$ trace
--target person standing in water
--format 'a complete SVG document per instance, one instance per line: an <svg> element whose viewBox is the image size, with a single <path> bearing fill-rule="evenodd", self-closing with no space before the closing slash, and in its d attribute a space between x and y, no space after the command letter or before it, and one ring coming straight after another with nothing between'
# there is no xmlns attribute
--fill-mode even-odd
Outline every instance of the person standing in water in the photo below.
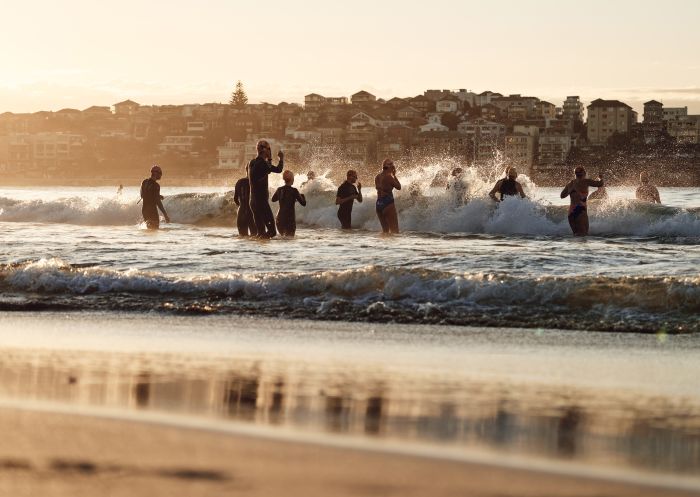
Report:
<svg viewBox="0 0 700 497"><path fill-rule="evenodd" d="M358 182L358 176L356 170L348 170L346 176L346 180L342 183L338 189L335 204L339 206L337 216L341 224L341 228L347 230L351 229L351 217L353 205L355 200L362 204L363 199L361 191L361 183ZM355 185L357 181L357 188Z"/></svg>
<svg viewBox="0 0 700 497"><path fill-rule="evenodd" d="M603 201L608 199L609 197L605 186L598 188L597 190L593 192L589 195L588 200L598 200Z"/></svg>
<svg viewBox="0 0 700 497"><path fill-rule="evenodd" d="M560 195L562 199L570 196L570 203L568 220L574 236L587 236L589 231L589 220L587 212L587 203L589 191L589 187L594 186L599 188L604 186L604 182L600 174L598 180L593 180L586 177L586 171L584 167L579 166L574 169L575 178L565 186Z"/></svg>
<svg viewBox="0 0 700 497"><path fill-rule="evenodd" d="M310 170L307 174L307 180L303 182L300 186L300 188L304 188L306 185L310 183L316 179L316 173L312 170Z"/></svg>
<svg viewBox="0 0 700 497"><path fill-rule="evenodd" d="M508 167L506 171L506 178L500 179L489 193L489 196L496 201L503 201L506 196L515 196L520 195L521 198L527 198L520 183L516 180L518 176L517 168L512 167ZM500 194L500 199L496 196L496 192Z"/></svg>
<svg viewBox="0 0 700 497"><path fill-rule="evenodd" d="M661 204L660 196L658 190L655 186L650 183L648 173L644 171L640 173L640 185L637 189L635 194L637 199L641 201Z"/></svg>
<svg viewBox="0 0 700 497"><path fill-rule="evenodd" d="M466 185L464 183L464 174L462 168L459 167L452 170L451 174L452 178L447 181L446 190L451 193L453 202L456 206L460 206L464 204L465 198Z"/></svg>
<svg viewBox="0 0 700 497"><path fill-rule="evenodd" d="M402 186L396 176L396 169L393 161L389 159L384 159L382 167L382 172L377 175L375 179L375 186L377 190L376 211L384 233L399 234L398 218L393 193L393 189L400 190Z"/></svg>
<svg viewBox="0 0 700 497"><path fill-rule="evenodd" d="M250 208L250 184L247 174L246 177L240 178L235 184L233 201L238 206L237 215L237 228L240 236L244 237L251 236L256 236L257 230L254 221L252 212Z"/></svg>
<svg viewBox="0 0 700 497"><path fill-rule="evenodd" d="M273 166L271 162L272 158L271 148L268 142L264 140L260 140L256 145L258 156L249 163L248 170L248 176L250 187L250 205L258 237L263 238L270 238L276 236L275 222L273 214L269 204L269 198L268 175L271 173L281 173L284 165L284 152L278 151L279 162L277 166Z"/></svg>
<svg viewBox="0 0 700 497"><path fill-rule="evenodd" d="M160 194L160 186L158 182L162 177L162 170L158 165L154 165L151 169L151 176L143 181L140 190L140 195L143 202L142 209L142 215L148 229L159 229L160 221L158 210L160 210L164 216L165 222L169 223L170 219L162 203L163 198Z"/></svg>
<svg viewBox="0 0 700 497"><path fill-rule="evenodd" d="M295 236L296 227L295 210L295 205L298 201L302 206L306 206L306 200L304 195L299 193L298 189L293 187L294 175L292 171L286 170L283 174L285 185L276 190L271 200L275 202L279 201L279 208L276 220L277 231L282 235L291 237Z"/></svg>

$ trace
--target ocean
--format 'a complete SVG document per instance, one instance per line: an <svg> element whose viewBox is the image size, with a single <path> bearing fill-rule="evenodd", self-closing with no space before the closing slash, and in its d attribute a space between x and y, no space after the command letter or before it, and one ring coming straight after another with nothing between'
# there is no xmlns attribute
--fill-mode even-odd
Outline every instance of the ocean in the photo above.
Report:
<svg viewBox="0 0 700 497"><path fill-rule="evenodd" d="M661 188L662 206L633 201L633 188L609 188L610 200L590 203L591 236L574 240L567 223L567 201L559 198L559 189L539 188L521 175L529 200L511 198L498 205L485 196L491 184L473 173L468 178L466 205L458 205L448 191L430 186L421 174L406 178L397 198L401 236L382 237L374 210L374 188L364 187L365 202L353 206L353 232L339 231L334 202L336 186L323 176L301 189L307 195L307 207L296 206L299 229L294 239L252 240L237 237L230 188L172 188L163 180L164 203L173 221L154 233L141 226L137 187L128 186L118 195L115 188L0 188L0 310L102 310L191 314L245 313L271 317L334 320L667 333L699 330L700 195L696 189Z"/></svg>

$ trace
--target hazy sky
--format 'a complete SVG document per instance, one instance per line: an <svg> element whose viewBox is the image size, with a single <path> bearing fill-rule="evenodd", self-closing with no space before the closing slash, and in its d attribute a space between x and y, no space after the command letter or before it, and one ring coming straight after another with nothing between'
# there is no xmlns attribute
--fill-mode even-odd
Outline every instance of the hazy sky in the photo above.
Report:
<svg viewBox="0 0 700 497"><path fill-rule="evenodd" d="M486 90L534 95L560 105L566 95L578 94L587 102L597 97L621 99L639 108L641 102L653 97L668 106L688 105L690 113L700 113L700 1L554 0L429 0L282 1L251 2L216 0L0 0L3 21L0 30L0 111L24 112L106 105L128 98L147 104L227 101L236 80L243 80L251 102L303 101L303 95L314 91L328 96L347 96L363 88L383 97L414 96L429 88L465 88L479 92Z"/></svg>

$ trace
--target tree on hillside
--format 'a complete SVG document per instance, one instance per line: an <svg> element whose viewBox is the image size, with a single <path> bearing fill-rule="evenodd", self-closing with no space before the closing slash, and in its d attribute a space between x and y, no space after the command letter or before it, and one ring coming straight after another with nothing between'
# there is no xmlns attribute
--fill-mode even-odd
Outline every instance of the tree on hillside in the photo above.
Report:
<svg viewBox="0 0 700 497"><path fill-rule="evenodd" d="M232 93L229 105L237 109L241 110L245 107L248 102L248 98L244 90L242 82L239 80L236 84L236 88Z"/></svg>
<svg viewBox="0 0 700 497"><path fill-rule="evenodd" d="M442 113L441 120L441 124L448 127L451 131L455 131L460 121L459 117L455 114L450 112Z"/></svg>

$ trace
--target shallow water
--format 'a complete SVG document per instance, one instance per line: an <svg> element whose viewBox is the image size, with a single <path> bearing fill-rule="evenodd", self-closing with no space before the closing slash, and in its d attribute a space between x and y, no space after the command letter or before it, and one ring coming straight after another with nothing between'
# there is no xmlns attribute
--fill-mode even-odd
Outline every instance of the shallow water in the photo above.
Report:
<svg viewBox="0 0 700 497"><path fill-rule="evenodd" d="M590 206L591 237L573 240L566 221L566 206L555 189L539 188L524 178L526 190L533 200L511 199L497 206L485 197L485 182L474 179L467 204L459 207L445 190L423 187L421 196L408 195L409 183L396 198L404 235L391 238L379 237L372 192L365 191L366 202L355 205L353 216L359 230L344 234L336 226L333 185L324 177L306 189L309 206L296 208L300 228L296 238L263 242L240 239L234 233L235 214L224 189L169 188L164 180L165 204L174 222L155 234L140 227L136 188L126 188L121 195L107 188L0 188L0 308L9 310L76 309L213 313L242 312L276 316L353 320L539 327L656 332L697 331L700 327L700 273L700 195L697 189L660 189L665 206L651 206L630 200L631 189L610 189L611 200Z"/></svg>

